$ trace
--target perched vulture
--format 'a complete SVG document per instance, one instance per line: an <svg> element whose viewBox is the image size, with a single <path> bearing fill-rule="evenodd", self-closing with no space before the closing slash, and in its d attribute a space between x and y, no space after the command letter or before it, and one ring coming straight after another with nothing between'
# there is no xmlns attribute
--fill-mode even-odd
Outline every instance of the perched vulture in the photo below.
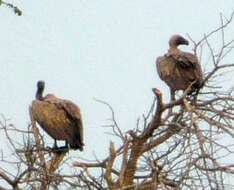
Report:
<svg viewBox="0 0 234 190"><path fill-rule="evenodd" d="M202 87L203 81L203 77L201 67L196 55L192 54L193 53L184 52L179 49L178 48L179 45L188 45L189 43L186 39L179 35L174 35L170 38L169 43L169 49L167 53L163 56L158 57L156 61L157 72L158 72L160 78L169 86L171 93L171 99L174 100L175 98L175 91L178 90L185 90L193 83L191 87L191 91L188 93L190 94L196 91Z"/></svg>
<svg viewBox="0 0 234 190"><path fill-rule="evenodd" d="M64 148L68 148L68 143L71 149L76 149L83 150L83 131L82 120L80 111L79 107L72 102L68 100L60 99L53 95L54 94L49 94L43 97L43 92L45 85L44 81L38 81L37 85L36 100L33 99L31 109L33 119L55 140L55 148L59 148L57 146L56 140L65 140L66 144Z"/></svg>

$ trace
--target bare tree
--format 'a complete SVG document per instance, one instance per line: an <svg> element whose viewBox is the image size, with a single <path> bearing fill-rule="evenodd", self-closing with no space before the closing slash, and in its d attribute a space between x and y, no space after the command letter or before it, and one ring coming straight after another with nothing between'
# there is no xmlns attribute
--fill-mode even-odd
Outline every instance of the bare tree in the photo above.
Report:
<svg viewBox="0 0 234 190"><path fill-rule="evenodd" d="M9 8L13 10L16 15L21 16L22 15L22 11L16 6L11 3L10 3L0 0L0 6L3 5L4 5Z"/></svg>
<svg viewBox="0 0 234 190"><path fill-rule="evenodd" d="M233 86L218 86L220 80L229 76L229 72L234 63L228 63L227 59L234 47L234 40L226 40L226 32L232 21L234 13L228 19L221 15L221 25L217 28L204 36L200 41L196 42L189 36L194 45L194 52L200 57L202 65L206 64L209 70L205 72L204 85L195 99L187 95L188 89L181 95L177 95L176 100L166 103L163 99L163 94L157 89L153 88L154 99L148 113L138 120L137 125L127 132L122 131L116 120L114 111L108 103L98 100L110 109L112 116L112 123L110 127L114 135L120 139L121 145L117 148L114 142L110 142L109 152L105 158L101 160L97 159L93 162L88 162L80 159L72 163L75 171L63 171L71 161L64 153L55 153L44 146L44 139L40 134L33 120L27 131L22 131L11 125L7 124L6 119L2 118L1 129L12 148L12 157L15 157L14 162L7 160L2 151L1 163L8 163L16 168L14 173L0 165L0 176L5 183L13 189L59 189L63 187L67 189L99 189L126 190L137 189L141 190L160 189L231 189L231 184L226 177L232 178L234 173L234 165L228 158L233 158L234 134L233 120L234 116ZM24 140L20 143L14 140L12 133L21 134ZM214 37L220 40L221 47L211 41ZM204 53L208 61L202 60ZM0 189L8 189L1 186Z"/></svg>

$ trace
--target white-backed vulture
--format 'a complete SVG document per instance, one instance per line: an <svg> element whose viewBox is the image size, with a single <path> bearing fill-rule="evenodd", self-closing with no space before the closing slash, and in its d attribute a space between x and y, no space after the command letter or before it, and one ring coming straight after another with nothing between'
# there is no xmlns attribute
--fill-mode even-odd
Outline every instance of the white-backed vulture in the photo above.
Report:
<svg viewBox="0 0 234 190"><path fill-rule="evenodd" d="M197 55L191 54L193 53L184 52L178 49L179 44L180 45L189 45L189 43L186 39L179 35L174 35L170 38L169 43L169 49L167 53L163 56L158 57L156 61L156 67L160 78L169 86L171 93L171 100L175 100L175 91L178 90L185 90L193 83L191 87L191 91L188 93L190 94L195 91L201 88L203 84L203 76L201 66L196 56Z"/></svg>
<svg viewBox="0 0 234 190"><path fill-rule="evenodd" d="M65 140L66 144L64 148L68 148L68 143L71 149L76 149L83 150L83 128L81 115L79 107L72 102L71 101L58 98L52 94L49 94L43 97L43 93L45 84L44 81L38 81L37 85L36 100L33 99L31 109L33 119L55 140L55 148L57 148L56 140Z"/></svg>

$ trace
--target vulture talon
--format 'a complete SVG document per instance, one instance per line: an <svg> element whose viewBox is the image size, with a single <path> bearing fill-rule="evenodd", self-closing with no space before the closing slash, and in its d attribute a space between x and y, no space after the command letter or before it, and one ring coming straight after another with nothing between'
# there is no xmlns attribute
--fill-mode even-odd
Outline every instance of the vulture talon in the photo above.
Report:
<svg viewBox="0 0 234 190"><path fill-rule="evenodd" d="M60 147L54 148L54 147L50 150L54 153L60 154L68 152L69 148L68 150L68 147L62 146L64 147Z"/></svg>

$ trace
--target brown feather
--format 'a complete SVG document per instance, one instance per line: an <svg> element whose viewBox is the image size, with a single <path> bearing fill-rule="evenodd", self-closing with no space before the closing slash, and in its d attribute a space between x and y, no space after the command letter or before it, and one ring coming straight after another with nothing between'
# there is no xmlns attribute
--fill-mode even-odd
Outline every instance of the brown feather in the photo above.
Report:
<svg viewBox="0 0 234 190"><path fill-rule="evenodd" d="M32 111L33 117L42 128L53 138L57 140L65 140L69 143L72 148L78 148L82 150L83 144L83 129L82 120L79 107L72 102L67 100L60 99L54 96L55 95L48 94L42 101L38 100L34 100L32 103Z"/></svg>

